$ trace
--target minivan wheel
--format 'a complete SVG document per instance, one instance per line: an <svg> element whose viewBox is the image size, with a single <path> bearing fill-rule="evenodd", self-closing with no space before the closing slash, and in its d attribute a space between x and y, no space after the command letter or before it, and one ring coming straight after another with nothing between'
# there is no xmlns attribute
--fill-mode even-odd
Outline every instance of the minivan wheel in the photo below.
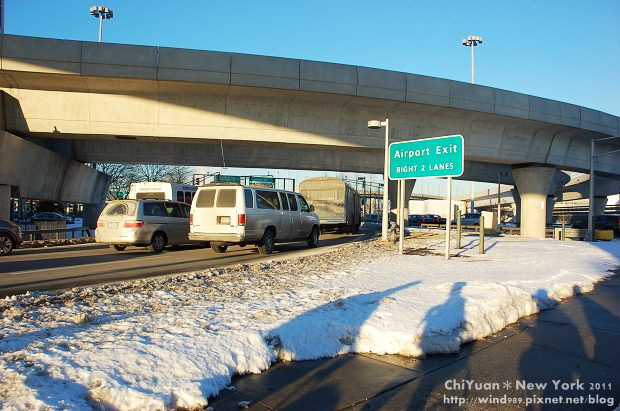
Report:
<svg viewBox="0 0 620 411"><path fill-rule="evenodd" d="M122 251L126 249L126 246L124 245L110 245L110 249L111 248L117 251Z"/></svg>
<svg viewBox="0 0 620 411"><path fill-rule="evenodd" d="M319 234L320 234L318 229L315 225L315 227L313 227L312 231L307 241L308 247L310 248L314 248L318 246L319 238Z"/></svg>
<svg viewBox="0 0 620 411"><path fill-rule="evenodd" d="M14 247L14 242L12 238L8 235L6 234L0 234L0 255L7 255L11 253Z"/></svg>
<svg viewBox="0 0 620 411"><path fill-rule="evenodd" d="M213 251L218 254L225 253L227 249L228 246L226 245L220 245L216 243L211 243L211 245L210 246Z"/></svg>
<svg viewBox="0 0 620 411"><path fill-rule="evenodd" d="M275 234L271 231L266 231L263 236L262 240L258 246L258 250L261 255L268 255L272 253L275 245Z"/></svg>
<svg viewBox="0 0 620 411"><path fill-rule="evenodd" d="M166 240L165 236L161 233L155 233L152 238L151 243L148 247L149 251L150 251L154 253L158 253L162 252L166 245Z"/></svg>

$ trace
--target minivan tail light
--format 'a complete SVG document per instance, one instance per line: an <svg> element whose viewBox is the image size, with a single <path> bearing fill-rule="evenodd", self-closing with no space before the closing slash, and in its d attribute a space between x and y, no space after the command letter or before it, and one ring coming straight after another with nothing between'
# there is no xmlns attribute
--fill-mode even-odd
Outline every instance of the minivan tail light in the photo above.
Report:
<svg viewBox="0 0 620 411"><path fill-rule="evenodd" d="M189 218L189 224L192 225L193 225L193 214L190 213Z"/></svg>
<svg viewBox="0 0 620 411"><path fill-rule="evenodd" d="M140 228L144 226L144 221L142 220L126 220L124 224L124 228Z"/></svg>
<svg viewBox="0 0 620 411"><path fill-rule="evenodd" d="M102 222L98 220L97 223L97 228L103 228L104 226L103 222Z"/></svg>
<svg viewBox="0 0 620 411"><path fill-rule="evenodd" d="M246 224L246 214L239 214L238 217L238 225L241 226L245 226Z"/></svg>

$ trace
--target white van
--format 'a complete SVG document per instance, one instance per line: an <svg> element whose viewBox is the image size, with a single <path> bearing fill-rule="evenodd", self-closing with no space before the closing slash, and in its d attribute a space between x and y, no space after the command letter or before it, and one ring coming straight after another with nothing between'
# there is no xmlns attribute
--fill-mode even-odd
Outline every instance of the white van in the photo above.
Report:
<svg viewBox="0 0 620 411"><path fill-rule="evenodd" d="M191 206L189 239L197 241L209 241L213 250L218 253L224 253L228 246L236 244L240 245L255 244L263 256L272 253L275 243L306 240L309 247L317 247L319 238L320 228L319 218L300 193L268 188L263 188L230 183L216 183L202 186L198 189Z"/></svg>
<svg viewBox="0 0 620 411"><path fill-rule="evenodd" d="M197 186L188 184L181 184L161 182L139 182L130 184L130 190L128 195L128 199L153 199L177 201L191 204L194 196L197 190Z"/></svg>

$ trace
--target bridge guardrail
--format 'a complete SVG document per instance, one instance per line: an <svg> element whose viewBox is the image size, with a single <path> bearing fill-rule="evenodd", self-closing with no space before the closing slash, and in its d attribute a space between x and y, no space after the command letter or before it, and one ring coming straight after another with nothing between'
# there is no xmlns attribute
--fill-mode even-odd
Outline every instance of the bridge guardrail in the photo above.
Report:
<svg viewBox="0 0 620 411"><path fill-rule="evenodd" d="M87 237L92 237L92 233L90 227L77 227L73 228L58 228L50 229L28 230L22 230L22 236L24 240L31 241L37 240L43 238L37 238L38 236L42 237L43 234L66 233L71 232L71 238L75 238L75 232L80 231L83 238L85 232ZM26 237L30 237L27 239Z"/></svg>

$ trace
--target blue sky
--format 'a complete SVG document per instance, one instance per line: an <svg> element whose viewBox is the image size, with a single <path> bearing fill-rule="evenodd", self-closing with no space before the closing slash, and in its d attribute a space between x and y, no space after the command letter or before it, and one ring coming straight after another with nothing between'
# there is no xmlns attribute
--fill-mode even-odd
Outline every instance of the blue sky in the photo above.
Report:
<svg viewBox="0 0 620 411"><path fill-rule="evenodd" d="M408 72L464 81L470 81L470 53L459 41L468 35L481 35L485 41L476 50L476 83L569 102L620 116L620 0L578 1L574 0L454 1L340 1L336 0L290 1L166 1L110 0L103 3L114 10L114 20L104 22L104 41L250 53L360 65ZM89 15L90 2L79 0L6 0L5 33L14 34L97 41L98 21Z"/></svg>

